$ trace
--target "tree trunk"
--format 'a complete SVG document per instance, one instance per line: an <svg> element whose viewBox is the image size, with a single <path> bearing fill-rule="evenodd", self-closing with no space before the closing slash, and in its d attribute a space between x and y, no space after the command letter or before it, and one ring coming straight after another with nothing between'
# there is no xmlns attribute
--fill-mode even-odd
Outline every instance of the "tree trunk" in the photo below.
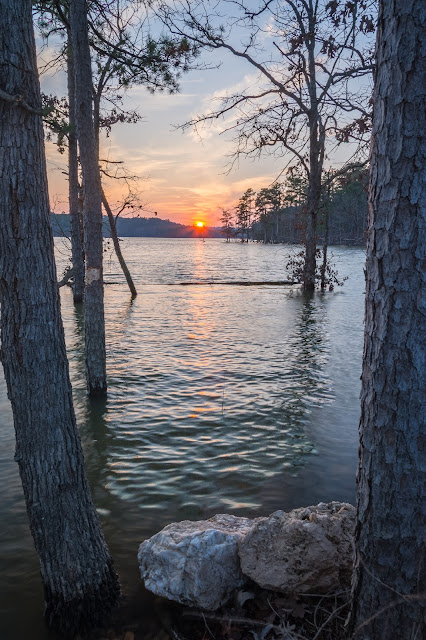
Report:
<svg viewBox="0 0 426 640"><path fill-rule="evenodd" d="M426 625L425 523L424 519L426 451L424 406L426 383L425 351L426 339L426 299L423 292L426 246L425 236L426 212L424 89L426 64L424 42L426 7L422 0L381 0L377 46L377 70L374 105L367 256L366 320L361 404L360 453L358 476L358 518L355 535L356 553L350 631L356 639L412 640L421 638Z"/></svg>
<svg viewBox="0 0 426 640"><path fill-rule="evenodd" d="M86 0L74 0L70 4L71 43L73 48L76 87L76 123L83 177L84 199L84 247L86 263L85 288L85 335L87 388L89 396L105 396L107 393L103 277L102 259L103 255L101 185L96 149L92 112L92 80L90 51L88 37Z"/></svg>
<svg viewBox="0 0 426 640"><path fill-rule="evenodd" d="M303 287L305 291L315 291L317 230L317 217L321 194L322 160L324 153L324 140L321 148L319 133L319 123L320 117L318 108L317 84L316 79L315 42L316 22L312 2L307 10L309 21L309 29L311 36L307 42L309 77L308 87L310 104L309 121L309 174L307 200L307 219L305 235L305 261L303 273Z"/></svg>
<svg viewBox="0 0 426 640"><path fill-rule="evenodd" d="M307 216L305 236L305 258L303 280L303 288L307 291L313 291L315 287L316 259L316 250L317 236L316 232L317 222L317 209L314 203L308 201L307 210Z"/></svg>
<svg viewBox="0 0 426 640"><path fill-rule="evenodd" d="M323 252L321 270L321 290L324 291L326 287L327 256L328 251L329 237L329 215L330 193L330 186L328 186L327 195L324 210L324 237Z"/></svg>
<svg viewBox="0 0 426 640"><path fill-rule="evenodd" d="M329 232L328 227L328 210L326 210L325 215L325 234L323 247L323 251L321 269L321 290L324 291L326 287L326 278L327 264L328 242L328 236Z"/></svg>
<svg viewBox="0 0 426 640"><path fill-rule="evenodd" d="M101 185L101 195L103 204L108 217L111 235L113 242L114 249L130 290L132 299L133 299L137 296L137 292L129 270L122 253L116 228L116 221ZM93 102L94 128L97 163L99 164L100 128L100 102L101 98L100 94L96 94Z"/></svg>
<svg viewBox="0 0 426 640"><path fill-rule="evenodd" d="M68 171L69 183L69 204L71 235L72 260L73 270L73 297L74 303L82 303L84 296L84 263L79 198L78 163L77 138L75 123L75 83L73 59L70 37L68 39L67 62L68 93L69 105L69 116L70 128L68 136L68 163L69 167Z"/></svg>
<svg viewBox="0 0 426 640"><path fill-rule="evenodd" d="M303 278L303 287L305 291L313 291L315 287L316 263L317 227L317 216L321 194L321 177L322 169L320 165L319 157L320 153L318 141L318 126L316 118L315 122L310 124L310 172L308 185L307 204L307 216L305 236L305 260Z"/></svg>
<svg viewBox="0 0 426 640"><path fill-rule="evenodd" d="M102 200L105 210L107 213L111 232L111 236L116 254L130 290L132 299L133 299L137 296L137 292L135 287L130 273L121 251L119 240L117 233L115 219L111 209L104 193L102 189Z"/></svg>
<svg viewBox="0 0 426 640"><path fill-rule="evenodd" d="M45 613L48 623L59 629L62 637L84 631L102 623L118 599L119 587L84 473L83 456L75 419L62 324L49 214L42 120L19 102L14 104L0 100L0 250L1 356L13 412L16 435L16 452L32 535L39 556L46 603ZM27 105L42 111L37 72L30 0L0 0L0 87L11 96L21 96Z"/></svg>

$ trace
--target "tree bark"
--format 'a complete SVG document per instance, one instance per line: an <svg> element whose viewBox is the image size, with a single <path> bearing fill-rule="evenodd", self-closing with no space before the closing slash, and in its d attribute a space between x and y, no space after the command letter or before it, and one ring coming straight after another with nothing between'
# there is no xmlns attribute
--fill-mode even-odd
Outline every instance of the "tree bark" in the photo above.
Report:
<svg viewBox="0 0 426 640"><path fill-rule="evenodd" d="M364 356L362 378L359 469L358 474L358 518L355 535L356 552L353 588L353 606L349 628L352 637L364 640L410 640L421 637L426 627L425 508L426 451L424 395L426 387L425 347L426 343L424 279L426 260L426 203L424 94L426 61L424 42L426 22L426 6L422 0L381 0L377 44L377 73L374 96L374 111L369 204L369 224L367 254L367 281Z"/></svg>
<svg viewBox="0 0 426 640"><path fill-rule="evenodd" d="M31 530L39 557L46 604L45 615L49 624L59 629L62 637L84 631L102 623L119 597L119 586L102 532L84 472L83 456L75 419L62 324L49 214L42 120L21 105L0 100L0 255L1 357L13 412L16 435L16 452ZM32 21L32 9L30 0L0 0L0 87L11 95L20 95L36 112L41 110Z"/></svg>
<svg viewBox="0 0 426 640"><path fill-rule="evenodd" d="M325 215L325 222L324 239L322 260L321 269L320 271L321 275L321 290L324 291L326 287L326 281L327 259L328 247L329 225L329 214L326 208Z"/></svg>
<svg viewBox="0 0 426 640"><path fill-rule="evenodd" d="M74 58L76 98L76 123L83 177L84 199L84 248L86 263L85 286L85 336L87 389L90 396L105 396L107 391L104 307L103 274L102 258L103 254L101 188L100 174L97 157L92 111L92 79L90 51L88 37L87 12L86 0L73 0L70 4L71 41Z"/></svg>
<svg viewBox="0 0 426 640"><path fill-rule="evenodd" d="M313 291L315 288L316 262L317 230L317 216L320 198L321 188L321 180L320 176L311 174L308 188L307 207L307 215L305 237L305 259L303 275L303 289L306 291Z"/></svg>
<svg viewBox="0 0 426 640"><path fill-rule="evenodd" d="M75 120L75 81L72 48L69 35L68 39L67 62L68 96L69 106L69 121L70 127L68 139L68 154L69 200L69 204L71 235L72 260L73 270L73 297L74 303L81 303L84 298L84 260L79 198L78 161L77 138Z"/></svg>
<svg viewBox="0 0 426 640"><path fill-rule="evenodd" d="M328 251L329 237L329 216L330 196L330 192L331 186L330 183L327 187L327 195L324 208L324 236L323 251L321 269L321 290L324 291L326 287L327 256Z"/></svg>

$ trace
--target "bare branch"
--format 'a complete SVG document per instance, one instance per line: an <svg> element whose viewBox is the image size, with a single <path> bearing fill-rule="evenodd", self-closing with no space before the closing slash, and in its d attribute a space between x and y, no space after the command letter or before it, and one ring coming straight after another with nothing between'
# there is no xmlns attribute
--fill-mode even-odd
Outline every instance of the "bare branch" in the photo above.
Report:
<svg viewBox="0 0 426 640"><path fill-rule="evenodd" d="M367 159L362 162L351 163L347 164L339 170L333 171L331 175L327 179L323 180L322 184L323 188L326 188L338 178L341 177L349 172L353 171L357 169L361 169L368 165L369 160Z"/></svg>

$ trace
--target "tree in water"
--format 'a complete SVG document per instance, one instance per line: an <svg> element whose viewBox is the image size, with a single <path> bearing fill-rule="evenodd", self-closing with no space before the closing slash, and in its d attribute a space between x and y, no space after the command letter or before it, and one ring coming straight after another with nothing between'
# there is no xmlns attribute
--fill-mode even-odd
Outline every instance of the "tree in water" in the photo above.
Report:
<svg viewBox="0 0 426 640"><path fill-rule="evenodd" d="M122 122L135 123L142 117L135 111L124 111L122 104L122 95L135 85L143 85L152 93L166 89L172 94L178 92L180 74L189 70L190 61L197 55L197 48L189 46L185 38L173 39L162 35L156 40L142 30L140 25L148 18L148 6L144 14L132 8L132 3L118 1L108 8L108 12L102 12L102 21L96 11L89 18L91 34L91 46L94 52L94 61L97 72L94 78L93 97L93 114L96 146L99 163L107 165L101 171L102 176L111 177L109 170L111 162L99 161L101 129L109 135L112 125ZM102 202L109 221L110 232L116 254L133 298L138 294L121 251L120 243L117 231L117 220L120 212L126 209L126 205L136 198L130 187L128 198L124 200L119 212L114 214L102 186ZM114 177L118 179L124 179L129 187L128 175L116 173ZM110 108L106 113L102 113L101 104L107 102Z"/></svg>
<svg viewBox="0 0 426 640"><path fill-rule="evenodd" d="M82 213L80 205L80 197L78 147L76 129L75 98L76 94L75 89L75 75L73 54L70 39L69 29L68 28L67 65L67 73L69 108L68 157L69 205L71 236L73 280L73 295L74 303L83 303L84 295L85 267L83 245Z"/></svg>
<svg viewBox="0 0 426 640"><path fill-rule="evenodd" d="M201 127L202 123L224 121L223 130L234 134L235 161L244 156L259 157L265 153L272 153L281 161L277 174L296 162L305 175L307 184L304 267L303 272L303 286L305 290L314 290L316 278L317 219L319 211L324 167L329 151L338 144L350 141L358 145L359 156L347 163L347 168L364 163L363 150L370 123L370 78L373 66L369 34L374 31L374 0L349 1L345 0L275 0L254 2L225 0L209 0L161 2L158 13L174 35L185 35L189 41L208 50L222 50L246 62L251 72L257 74L256 80L242 90L225 96L218 107L187 122L183 127Z"/></svg>
<svg viewBox="0 0 426 640"><path fill-rule="evenodd" d="M222 224L221 232L226 238L226 242L229 243L231 238L234 233L234 215L232 211L228 209L222 209L222 214L220 220Z"/></svg>
<svg viewBox="0 0 426 640"><path fill-rule="evenodd" d="M256 212L256 218L261 229L264 243L272 243L281 241L280 234L280 222L283 206L283 184L276 182L270 186L263 188L257 193L255 202Z"/></svg>
<svg viewBox="0 0 426 640"><path fill-rule="evenodd" d="M75 418L62 323L50 223L40 97L32 22L31 3L27 0L0 0L0 160L2 168L0 175L0 279L2 362L13 412L16 435L16 453L32 535L39 557L45 597L45 614L48 624L58 629L63 637L82 633L102 624L118 600L120 592L119 585L91 496L84 470L83 455Z"/></svg>
<svg viewBox="0 0 426 640"><path fill-rule="evenodd" d="M240 198L236 207L236 222L238 231L241 235L241 242L249 242L249 233L251 229L253 215L254 213L254 204L255 192L249 187Z"/></svg>
<svg viewBox="0 0 426 640"><path fill-rule="evenodd" d="M75 116L83 178L83 187L84 193L83 206L84 248L86 264L85 271L85 344L87 389L90 396L105 396L107 392L104 304L103 269L102 193L92 113L92 80L91 59L89 43L86 0L73 0L70 5L70 25L75 77Z"/></svg>
<svg viewBox="0 0 426 640"><path fill-rule="evenodd" d="M425 397L426 381L425 352L426 341L424 284L426 245L425 111L424 98L426 60L424 41L426 22L426 4L421 0L381 0L378 28L370 186L364 357L362 379L359 468L358 473L358 518L355 535L356 554L353 587L353 606L350 624L351 637L364 640L383 638L390 640L419 640L426 627L425 506Z"/></svg>
<svg viewBox="0 0 426 640"><path fill-rule="evenodd" d="M141 26L148 19L148 7L143 8L125 1L119 0L101 8L97 2L87 3L87 23L92 54L93 108L93 122L97 155L102 177L114 178L125 182L129 192L120 205L118 213L114 213L102 184L102 203L108 218L114 249L133 298L138 294L121 250L117 229L117 219L122 211L136 209L137 194L129 185L137 178L124 171L118 172L116 166L124 163L99 159L100 133L103 129L108 136L113 125L119 123L136 123L141 117L135 110L127 111L122 107L123 96L134 84L144 86L152 93L166 89L171 93L179 91L179 77L190 69L190 64L197 54L197 48L189 45L184 38L174 39L161 35L155 40ZM73 267L67 279L72 276L74 281L73 288L75 301L81 299L75 294L80 290L79 283L85 266L79 263L81 254L74 213L78 209L74 206L76 182L72 177L76 174L77 151L74 147L75 124L73 115L75 99L75 90L69 9L69 3L61 4L37 0L38 24L42 35L46 40L51 33L63 33L68 39L63 51L67 54L68 100L47 96L47 105L52 108L60 106L60 117L54 118L50 112L45 124L58 135L58 148L62 153L64 139L69 138L69 168L72 259ZM69 110L69 122L63 116ZM62 56L58 55L57 63L61 61ZM101 108L103 102L108 108ZM114 172L109 171L112 165Z"/></svg>

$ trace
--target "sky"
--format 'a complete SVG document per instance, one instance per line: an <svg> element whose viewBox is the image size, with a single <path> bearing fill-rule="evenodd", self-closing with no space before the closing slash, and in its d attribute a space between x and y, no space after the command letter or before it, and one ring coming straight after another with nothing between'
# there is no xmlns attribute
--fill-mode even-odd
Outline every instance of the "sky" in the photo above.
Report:
<svg viewBox="0 0 426 640"><path fill-rule="evenodd" d="M229 137L220 133L222 126L209 127L199 135L193 131L182 132L177 127L209 108L214 100L241 84L250 86L254 76L249 66L228 56L227 61L218 69L191 72L182 78L180 94L159 93L152 95L143 87L133 87L126 96L125 107L137 109L143 120L134 124L116 124L109 137L103 136L101 144L101 157L125 162L128 171L140 177L138 188L144 208L140 215L151 216L156 210L158 217L185 224L192 224L199 219L211 226L220 225L221 208L232 207L247 188L257 189L269 185L281 171L282 166L273 159L265 157L260 161L243 160L229 172L229 162L233 147ZM66 157L59 154L54 144L47 142L46 149L51 207L57 212L68 211L67 204ZM63 73L41 76L42 90L48 93L66 93L66 79ZM119 202L123 186L110 180L105 187L112 202ZM51 52L45 51L41 55L46 60ZM218 63L227 56L216 56Z"/></svg>
<svg viewBox="0 0 426 640"><path fill-rule="evenodd" d="M260 160L242 159L229 172L229 162L234 148L229 133L224 132L227 123L220 121L198 133L192 130L181 131L178 126L211 109L219 98L236 90L256 86L258 74L249 63L223 51L217 51L205 55L204 59L213 69L192 71L182 77L180 94L172 95L161 93L151 94L143 87L133 87L126 96L124 106L128 109L136 109L143 117L137 124L116 124L108 138L104 135L101 142L101 157L125 163L126 171L139 177L137 188L143 208L138 214L149 217L157 213L158 217L185 224L192 224L200 220L209 226L220 226L221 209L233 207L246 189L250 187L256 190L270 185L279 177L286 163L286 159L263 156ZM53 143L47 142L46 148L51 207L56 212L68 212L66 169L66 154L61 157ZM41 84L43 92L66 96L66 77L64 71L50 71L41 75ZM118 203L125 189L120 181L108 180L104 187L111 204ZM40 66L51 58L55 50L54 41L38 53ZM342 150L336 158L338 164L342 162L346 153ZM128 215L137 215L129 211Z"/></svg>

